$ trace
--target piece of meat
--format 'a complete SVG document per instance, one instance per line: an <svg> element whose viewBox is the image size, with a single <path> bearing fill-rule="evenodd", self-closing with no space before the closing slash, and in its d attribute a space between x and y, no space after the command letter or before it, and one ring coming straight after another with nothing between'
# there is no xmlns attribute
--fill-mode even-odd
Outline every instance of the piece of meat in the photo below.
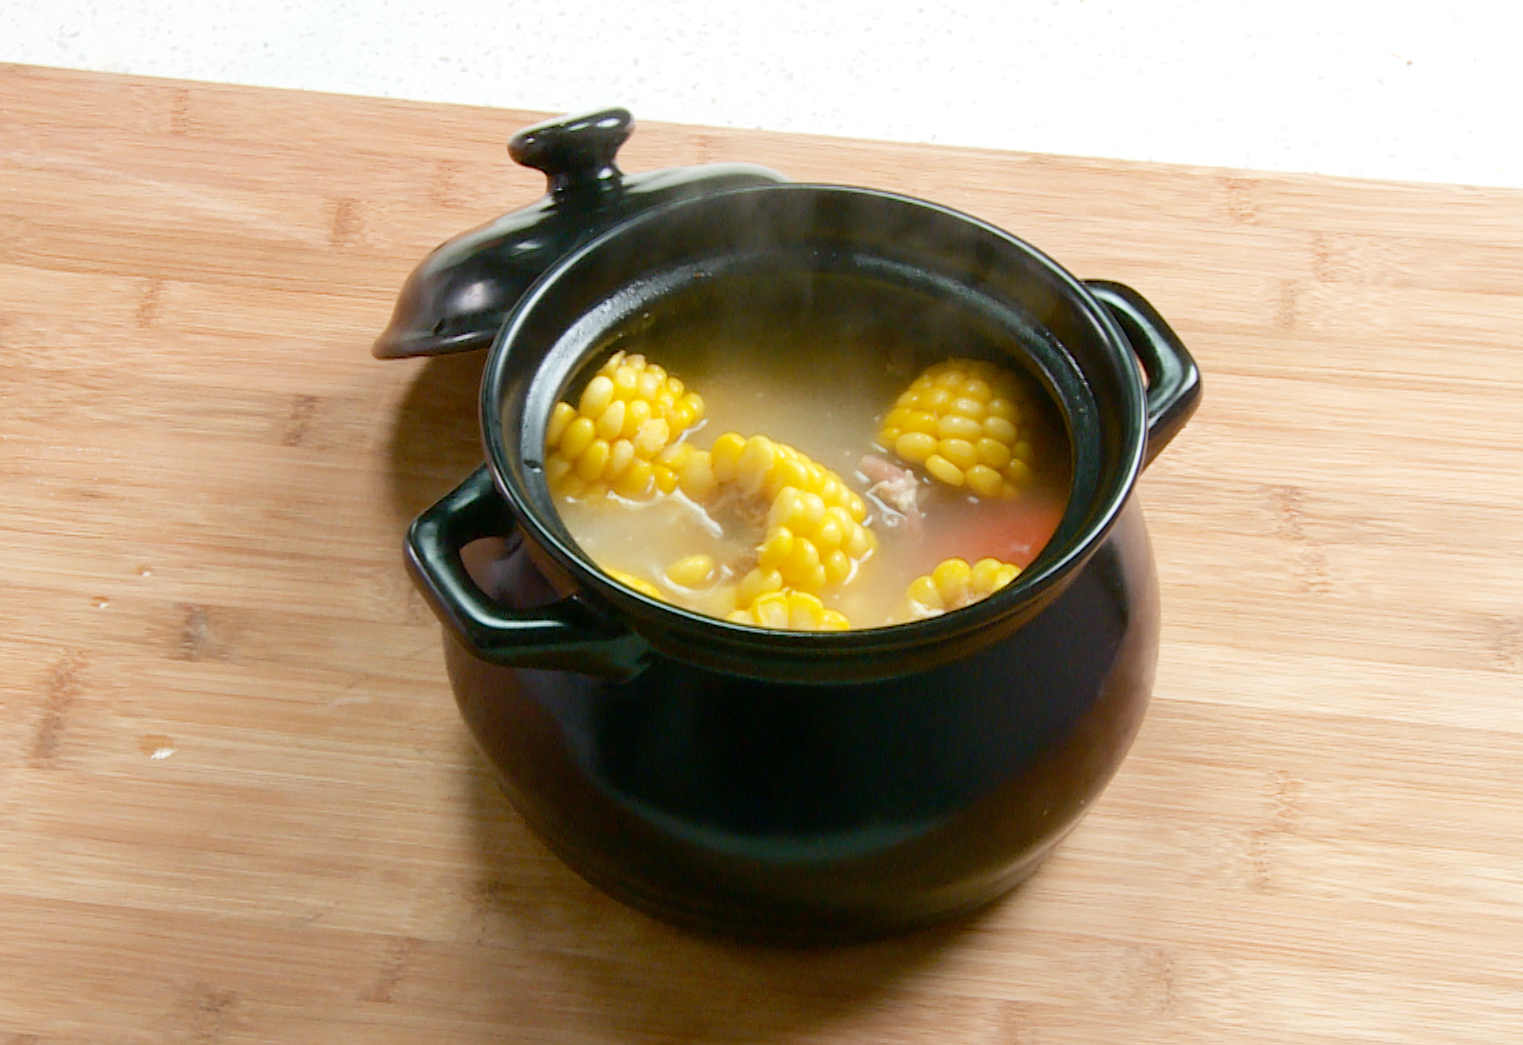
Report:
<svg viewBox="0 0 1523 1045"><path fill-rule="evenodd" d="M913 472L894 464L881 456L869 454L860 459L858 470L873 484L865 491L868 495L901 517L908 530L918 530L923 514L918 503L922 483ZM884 520L891 525L897 524L897 520Z"/></svg>

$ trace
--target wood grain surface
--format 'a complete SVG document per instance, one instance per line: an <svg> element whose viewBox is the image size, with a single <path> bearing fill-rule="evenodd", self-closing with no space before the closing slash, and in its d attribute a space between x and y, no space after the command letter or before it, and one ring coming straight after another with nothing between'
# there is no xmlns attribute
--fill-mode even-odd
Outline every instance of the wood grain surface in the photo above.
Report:
<svg viewBox="0 0 1523 1045"><path fill-rule="evenodd" d="M653 922L596 893L545 852L495 790L459 722L444 675L437 626L404 574L399 553L403 525L480 460L472 406L481 357L380 363L367 354L405 274L437 242L539 195L540 176L510 165L503 144L532 114L0 67L0 980L0 1043L305 1042L1314 1043L1503 1043L1523 1039L1523 192L1347 181L664 126L642 126L621 159L627 170L718 160L759 161L792 177L895 189L962 208L1036 243L1080 276L1126 281L1151 299L1192 347L1207 378L1203 409L1141 482L1160 566L1166 624L1155 700L1133 753L1091 815L1026 887L974 921L885 943L817 952L718 944Z"/></svg>

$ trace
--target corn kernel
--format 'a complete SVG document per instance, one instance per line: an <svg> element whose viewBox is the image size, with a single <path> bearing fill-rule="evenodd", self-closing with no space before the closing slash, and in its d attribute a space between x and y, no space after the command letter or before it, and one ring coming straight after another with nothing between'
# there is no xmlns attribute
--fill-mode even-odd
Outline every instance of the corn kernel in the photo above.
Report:
<svg viewBox="0 0 1523 1045"><path fill-rule="evenodd" d="M990 415L983 421L983 432L989 437L1009 446L1013 446L1018 434L1018 430L1014 424L1007 419Z"/></svg>
<svg viewBox="0 0 1523 1045"><path fill-rule="evenodd" d="M848 537L842 549L851 559L859 560L865 557L875 546L875 536L873 531L859 526Z"/></svg>
<svg viewBox="0 0 1523 1045"><path fill-rule="evenodd" d="M789 627L802 630L818 630L824 618L824 607L816 597L803 593L793 593L788 597L789 611Z"/></svg>
<svg viewBox="0 0 1523 1045"><path fill-rule="evenodd" d="M654 469L649 462L635 457L624 472L613 484L614 493L629 499L641 499L649 494L652 484Z"/></svg>
<svg viewBox="0 0 1523 1045"><path fill-rule="evenodd" d="M813 542L806 538L795 538L791 552L779 568L785 582L799 587L798 580L811 574L815 567L820 564L819 552Z"/></svg>
<svg viewBox="0 0 1523 1045"><path fill-rule="evenodd" d="M612 379L605 374L599 373L585 387L578 406L578 412L584 417L595 419L602 416L614 400L614 385Z"/></svg>
<svg viewBox="0 0 1523 1045"><path fill-rule="evenodd" d="M609 441L616 438L622 431L627 405L625 401L616 400L594 421L598 437Z"/></svg>
<svg viewBox="0 0 1523 1045"><path fill-rule="evenodd" d="M903 459L911 463L922 463L936 450L938 443L936 436L920 432L906 432L901 434L890 444L895 452Z"/></svg>
<svg viewBox="0 0 1523 1045"><path fill-rule="evenodd" d="M1015 404L1005 397L997 397L990 400L987 405L988 415L1009 421L1013 423L1018 420L1019 414Z"/></svg>
<svg viewBox="0 0 1523 1045"><path fill-rule="evenodd" d="M569 460L574 462L596 438L596 429L593 421L584 416L578 418L567 426L560 443L560 453Z"/></svg>
<svg viewBox="0 0 1523 1045"><path fill-rule="evenodd" d="M807 464L794 456L778 460L768 477L768 486L779 490L788 486L801 487L808 482L809 474Z"/></svg>
<svg viewBox="0 0 1523 1045"><path fill-rule="evenodd" d="M662 600L662 594L653 584L635 575L614 569L604 568L603 572L622 585L654 599Z"/></svg>
<svg viewBox="0 0 1523 1045"><path fill-rule="evenodd" d="M915 579L908 588L908 598L911 602L927 610L938 612L945 610L945 605L933 579L929 576L922 576ZM929 615L916 612L917 616Z"/></svg>
<svg viewBox="0 0 1523 1045"><path fill-rule="evenodd" d="M787 597L780 591L766 594L758 598L751 607L751 612L757 625L777 629L786 629L791 621Z"/></svg>
<svg viewBox="0 0 1523 1045"><path fill-rule="evenodd" d="M567 427L577 417L577 412L568 403L558 402L553 409L546 435L546 446L553 449L558 446L559 442Z"/></svg>
<svg viewBox="0 0 1523 1045"><path fill-rule="evenodd" d="M613 394L616 399L625 400L629 399L638 391L639 373L635 368L628 365L621 365L614 369L610 376L613 384Z"/></svg>
<svg viewBox="0 0 1523 1045"><path fill-rule="evenodd" d="M951 558L939 563L931 575L946 605L962 605L970 594L971 568L965 560L958 558Z"/></svg>
<svg viewBox="0 0 1523 1045"><path fill-rule="evenodd" d="M995 498L1003 495L1007 483L998 472L983 463L970 468L966 473L966 481L969 488L981 498Z"/></svg>
<svg viewBox="0 0 1523 1045"><path fill-rule="evenodd" d="M651 418L652 414L651 402L647 397L629 401L626 408L624 421L619 434L626 438L633 438Z"/></svg>
<svg viewBox="0 0 1523 1045"><path fill-rule="evenodd" d="M641 425L634 439L635 451L642 457L648 459L654 456L661 450L667 446L670 440L670 432L669 423L663 418L652 418Z"/></svg>
<svg viewBox="0 0 1523 1045"><path fill-rule="evenodd" d="M663 374L658 368L652 368L641 374L637 380L636 389L639 396L646 399L652 399L658 394L662 382Z"/></svg>
<svg viewBox="0 0 1523 1045"><path fill-rule="evenodd" d="M622 476L627 470L634 458L634 449L632 443L625 439L618 439L610 444L609 455L603 471L603 477L610 482L615 480Z"/></svg>
<svg viewBox="0 0 1523 1045"><path fill-rule="evenodd" d="M765 436L755 436L746 442L745 447L737 462L736 481L745 493L756 493L761 491L768 471L776 461L777 456L775 446Z"/></svg>
<svg viewBox="0 0 1523 1045"><path fill-rule="evenodd" d="M859 524L865 522L867 517L866 505L862 498L854 492L849 492L846 506L853 520Z"/></svg>
<svg viewBox="0 0 1523 1045"><path fill-rule="evenodd" d="M578 477L590 483L597 480L602 474L610 455L610 446L604 439L594 439L577 459L576 470Z"/></svg>
<svg viewBox="0 0 1523 1045"><path fill-rule="evenodd" d="M666 578L673 584L681 588L696 589L708 583L713 578L716 563L712 557L702 554L695 554L678 560L667 567Z"/></svg>
<svg viewBox="0 0 1523 1045"><path fill-rule="evenodd" d="M711 452L716 479L724 484L734 482L736 478L738 461L746 446L746 439L732 432L722 435L716 439L712 447Z"/></svg>
<svg viewBox="0 0 1523 1045"><path fill-rule="evenodd" d="M981 421L954 414L946 414L937 421L936 434L943 444L950 439L971 440L979 438L983 431Z"/></svg>
<svg viewBox="0 0 1523 1045"><path fill-rule="evenodd" d="M782 589L783 583L781 575L776 569L766 570L757 567L748 572L741 580L737 592L737 606L747 608L761 595Z"/></svg>
<svg viewBox="0 0 1523 1045"><path fill-rule="evenodd" d="M801 504L811 528L817 527L824 516L827 509L827 503L820 493L810 491L804 493L801 498Z"/></svg>
<svg viewBox="0 0 1523 1045"><path fill-rule="evenodd" d="M693 393L689 393L681 398L673 405L671 419L678 428L687 428L702 418L704 404L700 397Z"/></svg>
<svg viewBox="0 0 1523 1045"><path fill-rule="evenodd" d="M979 455L977 450L971 442L961 438L944 438L940 445L940 455L964 472L979 463Z"/></svg>
<svg viewBox="0 0 1523 1045"><path fill-rule="evenodd" d="M791 531L785 527L779 526L771 529L758 549L757 567L765 571L778 570L782 563L788 559L794 547L795 539Z"/></svg>
<svg viewBox="0 0 1523 1045"><path fill-rule="evenodd" d="M822 562L826 573L826 583L834 585L844 584L850 579L852 572L852 565L851 558L841 549L837 548L829 552Z"/></svg>
<svg viewBox="0 0 1523 1045"><path fill-rule="evenodd" d="M710 454L703 451L696 451L686 457L679 470L679 485L684 494L695 501L704 502L714 495L718 488L718 484L713 474Z"/></svg>
<svg viewBox="0 0 1523 1045"><path fill-rule="evenodd" d="M986 437L978 439L976 445L980 462L981 463L999 472L1009 464L1011 453L1009 446L1005 443L993 438Z"/></svg>
<svg viewBox="0 0 1523 1045"><path fill-rule="evenodd" d="M950 405L953 416L965 418L977 424L981 422L986 413L986 406L984 402L965 394L954 400Z"/></svg>
<svg viewBox="0 0 1523 1045"><path fill-rule="evenodd" d="M963 471L939 454L934 454L925 460L925 467L928 473L937 479L949 485L956 487L962 486L965 481Z"/></svg>
<svg viewBox="0 0 1523 1045"><path fill-rule="evenodd" d="M980 559L972 568L971 581L972 592L981 597L988 595L1010 583L1020 572L1018 567L993 558Z"/></svg>
<svg viewBox="0 0 1523 1045"><path fill-rule="evenodd" d="M918 410L906 411L906 418L900 427L905 431L934 435L937 431L938 419L935 413L929 410L922 409Z"/></svg>
<svg viewBox="0 0 1523 1045"><path fill-rule="evenodd" d="M785 487L774 498L770 507L767 522L768 528L791 527L802 521L800 513L800 501L802 496L799 490L793 487Z"/></svg>
<svg viewBox="0 0 1523 1045"><path fill-rule="evenodd" d="M837 548L843 541L851 524L850 516L841 507L833 506L827 510L818 527L813 539L817 546L827 551ZM846 521L844 527L839 514L846 514Z"/></svg>
<svg viewBox="0 0 1523 1045"><path fill-rule="evenodd" d="M676 443L665 448L655 456L654 463L676 470L697 450L693 445L686 443Z"/></svg>

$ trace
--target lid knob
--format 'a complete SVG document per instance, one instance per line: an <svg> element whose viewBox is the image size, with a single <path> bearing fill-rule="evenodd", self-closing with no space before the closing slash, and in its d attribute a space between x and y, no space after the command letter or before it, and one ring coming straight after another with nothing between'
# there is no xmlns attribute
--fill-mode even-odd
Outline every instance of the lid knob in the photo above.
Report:
<svg viewBox="0 0 1523 1045"><path fill-rule="evenodd" d="M634 120L630 112L620 107L545 121L518 132L509 142L509 154L515 162L544 172L549 179L548 192L558 197L574 191L595 190L617 186L623 176L614 162L617 151L633 132Z"/></svg>

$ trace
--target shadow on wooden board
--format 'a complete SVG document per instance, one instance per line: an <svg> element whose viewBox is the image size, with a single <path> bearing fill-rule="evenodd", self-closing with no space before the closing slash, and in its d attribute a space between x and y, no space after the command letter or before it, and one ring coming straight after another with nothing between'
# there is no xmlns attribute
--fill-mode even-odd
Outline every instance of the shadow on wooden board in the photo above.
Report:
<svg viewBox="0 0 1523 1045"><path fill-rule="evenodd" d="M802 1032L846 1021L896 990L898 985L977 930L1001 904L947 925L887 940L845 946L808 948L744 943L709 937L661 922L615 901L580 879L531 834L481 762L468 783L472 832L480 860L475 900L486 936L535 950L534 961L553 963L555 983L573 994L567 1003L584 1018L596 1018L608 1040L709 1042L793 1040Z"/></svg>
<svg viewBox="0 0 1523 1045"><path fill-rule="evenodd" d="M390 476L392 508L399 530L462 481L484 461L478 418L479 385L487 353L480 351L431 358L423 362L403 399L395 417L390 446ZM386 364L403 367L407 362Z"/></svg>

